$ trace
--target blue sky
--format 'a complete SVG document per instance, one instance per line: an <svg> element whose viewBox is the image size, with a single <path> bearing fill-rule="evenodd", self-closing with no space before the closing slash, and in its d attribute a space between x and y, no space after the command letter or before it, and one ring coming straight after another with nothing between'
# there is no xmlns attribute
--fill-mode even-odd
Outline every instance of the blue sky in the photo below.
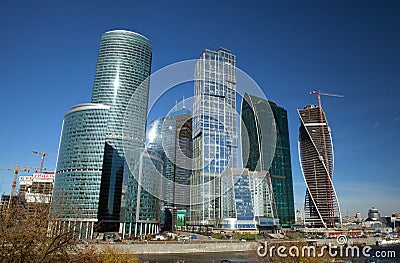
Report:
<svg viewBox="0 0 400 263"><path fill-rule="evenodd" d="M148 37L153 43L152 72L180 60L197 58L204 48L216 49L222 45L237 55L237 66L254 78L269 98L288 110L291 143L293 176L296 207L302 207L305 189L298 161L297 144L299 122L296 109L317 101L308 91L319 89L326 92L345 94L343 99L323 97L323 105L332 128L336 158L334 181L344 216L359 211L365 216L369 207L376 206L384 215L400 211L399 154L400 109L398 100L400 96L400 21L399 17L400 5L399 1L218 1L79 1L0 1L0 75L1 79L0 128L1 147L0 154L0 167L9 167L17 163L29 166L39 166L40 156L31 154L32 150L57 152L63 116L72 105L90 101L100 36L106 30L122 28L136 31ZM0 192L9 192L12 179L11 172L0 171ZM48 157L45 162L47 169L55 169L56 157ZM186 85L182 93L188 96L194 92L192 86ZM177 99L172 97L170 107Z"/></svg>

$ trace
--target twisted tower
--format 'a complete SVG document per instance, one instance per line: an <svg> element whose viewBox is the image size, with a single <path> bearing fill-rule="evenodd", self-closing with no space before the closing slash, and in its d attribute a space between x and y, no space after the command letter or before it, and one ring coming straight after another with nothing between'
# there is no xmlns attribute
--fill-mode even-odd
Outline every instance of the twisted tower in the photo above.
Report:
<svg viewBox="0 0 400 263"><path fill-rule="evenodd" d="M321 106L316 106L307 106L303 109L298 111L300 117L301 123L299 131L299 150L300 162L303 174L307 187L305 199L305 220L306 224L316 227L333 227L337 224L341 224L341 216L339 204L332 181L333 174L334 158L333 148L330 128L328 125L325 114Z"/></svg>

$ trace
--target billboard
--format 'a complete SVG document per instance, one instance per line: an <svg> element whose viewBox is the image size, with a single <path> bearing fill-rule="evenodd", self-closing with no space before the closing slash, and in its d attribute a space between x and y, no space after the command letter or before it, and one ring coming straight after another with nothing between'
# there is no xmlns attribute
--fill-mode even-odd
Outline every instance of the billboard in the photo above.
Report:
<svg viewBox="0 0 400 263"><path fill-rule="evenodd" d="M186 219L187 211L185 210L177 210L177 221L176 225L179 226L185 226L186 224Z"/></svg>
<svg viewBox="0 0 400 263"><path fill-rule="evenodd" d="M50 183L54 182L55 173L34 173L32 176L32 181L35 182L46 182Z"/></svg>

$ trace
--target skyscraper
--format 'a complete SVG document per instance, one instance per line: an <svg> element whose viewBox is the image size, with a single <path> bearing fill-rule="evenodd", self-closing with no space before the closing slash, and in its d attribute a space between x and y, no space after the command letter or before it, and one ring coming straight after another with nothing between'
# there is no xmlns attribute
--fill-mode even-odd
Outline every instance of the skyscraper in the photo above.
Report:
<svg viewBox="0 0 400 263"><path fill-rule="evenodd" d="M98 222L98 211L105 142L109 111L110 107L102 104L83 104L72 107L67 113L64 118L58 154L54 187L53 194L53 199L55 202L53 213L60 219L61 224L67 227L73 227L77 230L79 238L92 238L94 229L94 225Z"/></svg>
<svg viewBox="0 0 400 263"><path fill-rule="evenodd" d="M285 109L270 101L247 94L243 96L241 113L242 125L242 150L243 166L253 171L269 171L272 183L274 200L277 216L282 226L289 227L295 223L294 201L291 164L289 135L287 113ZM268 138L275 135L276 139ZM272 160L270 156L273 156Z"/></svg>
<svg viewBox="0 0 400 263"><path fill-rule="evenodd" d="M298 111L301 123L299 131L299 154L302 171L307 187L305 199L305 221L306 225L310 225L316 227L333 227L337 224L341 224L341 216L339 204L332 181L334 164L334 155L331 134L331 130L327 122L325 114L322 107L312 105Z"/></svg>
<svg viewBox="0 0 400 263"><path fill-rule="evenodd" d="M204 50L195 66L193 118L193 148L194 164L193 162L194 173L191 179L191 224L198 225L214 225L221 215L220 176L225 169L237 167L238 141L238 119L236 113L236 56L226 49L221 48L216 51Z"/></svg>
<svg viewBox="0 0 400 263"><path fill-rule="evenodd" d="M150 76L152 52L151 43L146 37L130 31L122 30L113 30L103 34L98 54L92 99L92 103L101 103L110 106L109 117L107 129L102 175L99 210L99 220L103 229L117 231L120 217L121 200L125 158L123 148L123 140L129 140L129 145L132 149L144 147L149 85L148 77ZM135 104L130 106L130 116L136 124L129 130L129 134L123 134L124 119L128 105L134 93Z"/></svg>
<svg viewBox="0 0 400 263"><path fill-rule="evenodd" d="M126 204L129 200L123 196L128 189L128 185L132 180L133 171L128 167L125 156L127 149L138 160L129 160L130 164L137 163L143 166L139 161L141 155L136 153L135 149L144 147L147 110L152 51L151 44L147 38L136 33L124 30L113 30L103 34L101 39L96 69L92 99L92 103L75 106L65 116L60 143L55 181L54 196L57 200L57 193L68 196L59 200L59 207L68 207L60 216L62 222L73 221L83 222L78 230L80 236L87 238L92 236L94 231L118 231L121 222L126 222L126 209L121 215L121 208L134 209ZM130 122L135 123L129 127Z"/></svg>
<svg viewBox="0 0 400 263"><path fill-rule="evenodd" d="M177 211L182 209L181 213L188 213L190 200L189 191L189 180L191 175L192 143L192 125L191 112L184 108L173 111L169 116L151 121L148 137L148 149L153 150L161 155L164 163L162 186L162 194L161 198L165 207L170 209L173 215L172 220L174 226L177 222Z"/></svg>

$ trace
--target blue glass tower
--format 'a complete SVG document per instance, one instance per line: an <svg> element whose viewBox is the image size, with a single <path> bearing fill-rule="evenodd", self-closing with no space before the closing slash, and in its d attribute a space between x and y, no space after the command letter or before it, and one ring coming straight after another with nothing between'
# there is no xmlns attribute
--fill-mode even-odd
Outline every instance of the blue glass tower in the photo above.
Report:
<svg viewBox="0 0 400 263"><path fill-rule="evenodd" d="M67 113L64 118L58 156L55 181L53 193L53 199L55 202L54 211L64 225L68 227L74 227L77 231L79 237L84 238L92 238L94 229L94 225L98 220L98 211L101 180L104 153L104 149L109 111L110 107L102 104L83 104L72 107Z"/></svg>
<svg viewBox="0 0 400 263"><path fill-rule="evenodd" d="M194 173L191 179L191 224L207 226L213 226L221 215L220 176L225 169L237 167L238 141L238 119L236 113L236 56L226 49L221 48L216 51L204 50L195 66L194 96L193 115L193 152L194 160L193 167Z"/></svg>
<svg viewBox="0 0 400 263"><path fill-rule="evenodd" d="M276 209L276 214L279 219L282 226L289 227L294 224L294 204L290 148L287 113L285 109L270 101L247 94L243 96L241 113L242 125L242 148L243 166L247 168L251 171L269 171L271 178L273 188L274 202L274 206ZM276 141L269 139L268 136L276 136ZM269 156L273 156L272 163L271 161ZM274 141L276 145L271 145Z"/></svg>
<svg viewBox="0 0 400 263"><path fill-rule="evenodd" d="M129 145L134 148L140 148L144 146L147 112L149 81L151 66L152 50L150 41L142 35L127 30L113 30L103 34L100 45L96 70L92 99L92 103L101 103L110 106L110 113L106 136L106 141L104 151L103 172L100 193L99 218L101 229L108 231L117 231L120 220L120 214L125 159L123 148L123 141L127 136L122 133L124 120L130 99L135 96L135 108L129 114L134 119L135 125L129 132Z"/></svg>
<svg viewBox="0 0 400 263"><path fill-rule="evenodd" d="M169 116L151 121L148 137L148 144L147 148L159 154L164 161L164 165L162 183L162 193L161 198L163 205L171 211L173 216L172 221L173 226L177 223L178 210L188 212L190 200L189 191L189 180L191 175L192 141L192 125L191 112L184 108L173 112Z"/></svg>

